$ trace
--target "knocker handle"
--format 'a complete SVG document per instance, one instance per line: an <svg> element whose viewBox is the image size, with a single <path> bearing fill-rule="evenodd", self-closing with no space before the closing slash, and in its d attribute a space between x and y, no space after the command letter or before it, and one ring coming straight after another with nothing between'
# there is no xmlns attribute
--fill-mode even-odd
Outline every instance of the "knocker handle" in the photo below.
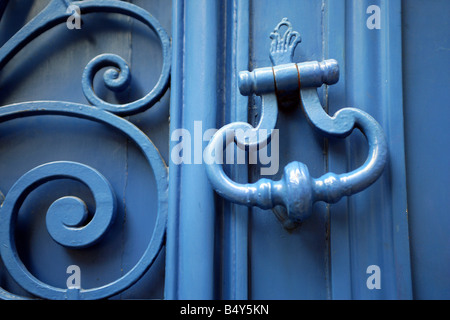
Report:
<svg viewBox="0 0 450 320"><path fill-rule="evenodd" d="M256 206L262 209L276 208L275 213L279 216L287 216L288 222L297 223L308 218L312 213L313 204L319 200L334 204L344 196L349 196L362 191L375 182L382 173L387 159L387 146L382 128L370 115L361 110L353 108L340 109L333 117L327 114L320 103L317 88L324 84L331 85L339 81L339 66L336 60L317 61L298 63L292 63L293 51L300 40L296 33L294 36L288 20L284 18L272 33L271 60L275 66L239 72L239 91L244 95L256 94L262 97L262 113L259 124L254 128L249 123L237 122L229 124L218 130L205 150L207 174L212 185L218 194L232 202L248 206ZM311 177L305 164L295 161L288 164L281 179L276 181L263 178L254 183L240 184L233 181L225 174L218 158L229 144L235 143L241 148L252 146L258 148L265 146L270 139L270 131L275 127L280 98L288 93L297 94L311 126L324 136L329 137L346 138L356 127L364 134L369 146L368 158L362 166L351 172L340 174L329 172L318 178ZM280 25L287 25L288 29L283 37L277 35ZM267 134L257 138L255 132L265 128ZM293 38L295 43L290 42ZM243 130L247 133L242 135Z"/></svg>

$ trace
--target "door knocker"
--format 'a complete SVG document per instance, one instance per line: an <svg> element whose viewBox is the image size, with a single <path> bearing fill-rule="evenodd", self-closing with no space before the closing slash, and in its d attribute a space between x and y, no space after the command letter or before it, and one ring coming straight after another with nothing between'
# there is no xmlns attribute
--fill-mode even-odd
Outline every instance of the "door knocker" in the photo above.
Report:
<svg viewBox="0 0 450 320"><path fill-rule="evenodd" d="M262 209L273 209L286 228L291 228L311 216L313 204L319 200L334 204L344 196L349 196L362 191L375 182L382 173L388 157L387 146L383 130L376 120L364 111L354 108L344 108L336 112L334 116L329 116L321 105L317 91L323 84L332 85L339 81L339 68L337 60L313 61L293 63L294 50L301 40L299 33L292 30L291 24L285 17L276 27L270 36L272 40L270 52L270 56L273 66L256 69L252 71L243 71L239 73L239 89L241 94L247 96L254 94L260 96L262 103L261 118L256 128L245 122L234 122L220 128L210 141L205 151L208 161L206 161L206 171L212 186L219 195L234 203L249 206L256 206ZM218 146L225 146L234 142L239 148L247 150L251 147L261 148L269 142L271 129L275 128L277 118L278 108L284 101L288 101L293 94L299 96L302 108L312 127L325 137L346 138L357 127L366 137L369 146L368 157L364 164L351 172L340 174L329 172L318 178L311 177L305 164L294 160L284 168L283 177L277 181L263 178L253 183L240 184L233 181L226 175L216 156ZM239 129L254 133L261 129L267 129L268 135L262 138L255 134L251 134L246 137L228 134ZM288 27L283 36L279 31L282 26Z"/></svg>

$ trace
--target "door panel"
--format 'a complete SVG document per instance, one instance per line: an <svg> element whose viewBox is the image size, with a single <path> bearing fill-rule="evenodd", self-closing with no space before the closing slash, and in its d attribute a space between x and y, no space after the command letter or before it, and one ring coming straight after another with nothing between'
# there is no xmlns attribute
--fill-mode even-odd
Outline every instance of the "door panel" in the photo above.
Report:
<svg viewBox="0 0 450 320"><path fill-rule="evenodd" d="M250 298L255 299L326 299L328 295L327 289L329 280L328 269L328 217L326 205L318 202L314 207L314 215L295 230L289 232L283 228L271 210L252 209L250 215L249 231L250 235L249 264ZM323 16L321 1L280 1L275 5L269 1L250 1L250 68L272 66L269 57L270 40L269 35L282 18L287 17L295 30L301 34L302 41L297 47L293 60L299 62L310 60L323 60L322 22ZM276 180L280 179L284 168L291 161L300 161L307 164L311 175L317 177L323 174L326 168L325 139L313 131L300 108L295 106L289 109L280 109L276 128L279 129L280 148L279 167L276 176L270 178ZM251 178L254 182L261 177L259 165L253 165L251 169ZM259 109L251 108L250 119L258 119Z"/></svg>
<svg viewBox="0 0 450 320"><path fill-rule="evenodd" d="M293 61L298 62L314 60L337 59L341 70L340 81L335 85L322 87L319 92L324 108L331 115L345 107L356 107L372 115L382 126L388 139L389 162L382 177L373 185L359 194L344 198L335 204L315 203L313 216L294 231L286 232L269 210L252 209L250 219L250 288L252 298L299 299L390 299L411 297L409 264L408 229L406 217L406 203L402 130L401 57L395 39L400 40L400 27L399 2L376 2L381 10L382 25L380 29L368 29L367 24L367 9L373 2L366 1L278 2L276 6L269 2L253 1L250 6L250 20L251 40L249 69L270 65L268 50L271 41L268 36L281 18L288 17L295 29L301 33L302 41L298 46ZM349 172L360 166L367 156L367 146L363 135L357 130L347 139L326 139L315 133L305 118L300 107L292 110L279 110L277 127L280 131L280 167L278 178L287 163L294 160L306 163L313 177L318 177L329 171L337 173ZM367 286L368 268L374 264L382 271L381 289L372 290ZM257 167L251 171L253 180L260 178Z"/></svg>
<svg viewBox="0 0 450 320"><path fill-rule="evenodd" d="M447 88L449 76L447 71L450 63L450 56L448 51L449 29L444 16L450 12L450 3L443 1L433 1L425 3L420 1L403 2L403 47L405 59L403 65L405 106L405 133L408 194L408 206L409 220L412 236L410 240L411 247L412 272L414 299L450 299L450 273L448 269L450 258L448 247L450 240L448 231L449 215L445 205L448 195L448 182L450 175L448 164L449 154L444 146L448 145L450 138L448 127L449 111L448 105L449 95ZM415 82L421 78L420 84Z"/></svg>

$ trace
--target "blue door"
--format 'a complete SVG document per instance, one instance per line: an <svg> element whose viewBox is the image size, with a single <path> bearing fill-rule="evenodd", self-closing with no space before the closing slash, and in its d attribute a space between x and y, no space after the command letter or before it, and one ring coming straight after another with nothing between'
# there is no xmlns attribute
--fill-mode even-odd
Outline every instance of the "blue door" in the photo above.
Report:
<svg viewBox="0 0 450 320"><path fill-rule="evenodd" d="M449 299L450 295L448 215L445 208L448 178L448 105L449 30L445 25L450 6L445 0L428 1L372 0L337 1L205 0L174 1L64 0L35 1L15 0L0 3L0 255L0 297L4 299L129 299L208 300Z"/></svg>

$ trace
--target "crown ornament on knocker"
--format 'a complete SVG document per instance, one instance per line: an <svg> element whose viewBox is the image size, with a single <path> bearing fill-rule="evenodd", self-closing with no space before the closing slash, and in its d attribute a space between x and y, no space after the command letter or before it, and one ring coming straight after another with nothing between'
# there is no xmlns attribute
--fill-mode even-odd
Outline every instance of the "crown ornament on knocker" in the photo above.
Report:
<svg viewBox="0 0 450 320"><path fill-rule="evenodd" d="M330 117L320 103L317 89L323 85L333 85L339 81L339 66L337 60L311 61L297 63L293 61L295 48L301 41L300 34L293 30L288 18L283 18L270 35L272 40L270 50L271 67L265 67L239 73L238 84L240 93L245 96L257 95L261 97L261 117L256 128L245 122L233 122L219 129L210 141L205 151L207 158L206 169L209 180L217 193L231 202L248 206L256 206L262 209L272 209L286 229L291 229L312 215L314 203L320 201L335 203L345 196L349 196L362 191L375 182L382 174L388 155L386 142L383 130L376 120L364 111L354 108L343 108ZM218 148L234 143L241 149L262 148L270 142L270 133L275 128L279 106L293 104L302 107L310 125L322 135L329 138L344 138L350 135L356 127L365 135L369 147L367 160L360 167L348 173L338 174L330 172L318 178L311 177L306 165L296 160L286 165L282 178L278 181L263 178L253 183L240 184L232 181L225 173L216 156ZM235 135L230 139L230 131L247 130L248 136ZM264 128L268 134L262 136L255 133ZM282 27L288 28L284 33L279 33Z"/></svg>

